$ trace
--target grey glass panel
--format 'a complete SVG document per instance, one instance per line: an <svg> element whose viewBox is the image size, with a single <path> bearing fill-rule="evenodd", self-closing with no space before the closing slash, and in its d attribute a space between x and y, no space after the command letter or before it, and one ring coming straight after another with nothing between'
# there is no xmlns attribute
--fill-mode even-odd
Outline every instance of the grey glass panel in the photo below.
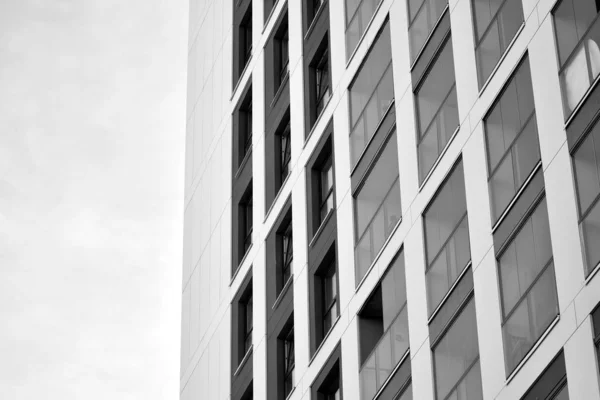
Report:
<svg viewBox="0 0 600 400"><path fill-rule="evenodd" d="M600 154L600 124L597 124L577 149L573 157L574 161L574 171L576 179L580 214L584 215L600 192L600 175L598 167L600 166L599 158Z"/></svg>
<svg viewBox="0 0 600 400"><path fill-rule="evenodd" d="M396 132L394 132L388 141L374 167L369 173L363 186L355 198L354 204L356 220L355 231L357 242L355 252L357 284L361 280L373 260L389 236L401 217L401 210Z"/></svg>
<svg viewBox="0 0 600 400"><path fill-rule="evenodd" d="M347 58L349 58L353 52L360 39L364 33L377 7L381 0L364 0L360 1L354 0L346 0L346 50Z"/></svg>
<svg viewBox="0 0 600 400"><path fill-rule="evenodd" d="M422 182L458 126L458 113L452 47L451 40L448 40L431 70L425 79L422 85L415 94L416 98L417 118L419 142L418 147L420 183Z"/></svg>
<svg viewBox="0 0 600 400"><path fill-rule="evenodd" d="M503 325L504 346L507 372L512 372L541 336L558 313L558 305L553 264L550 264L532 287L525 297L518 305Z"/></svg>
<svg viewBox="0 0 600 400"><path fill-rule="evenodd" d="M561 67L566 62L569 56L583 37L599 11L596 0L563 0L554 13L554 18L560 63Z"/></svg>
<svg viewBox="0 0 600 400"><path fill-rule="evenodd" d="M399 396L394 399L397 400L413 400L412 390L412 386L410 383Z"/></svg>
<svg viewBox="0 0 600 400"><path fill-rule="evenodd" d="M465 216L466 210L466 202L462 161L456 165L450 176L436 195L433 201L424 213L425 225L426 251L428 268L432 262L433 263L437 256L446 246L449 239L453 234Z"/></svg>
<svg viewBox="0 0 600 400"><path fill-rule="evenodd" d="M488 156L491 203L492 203L492 214L494 222L499 218L517 192L531 174L540 159L537 128L528 60L526 59L519 67L499 99L484 122Z"/></svg>
<svg viewBox="0 0 600 400"><path fill-rule="evenodd" d="M393 88L393 76L391 60L391 50L389 24L387 22L369 53L365 62L357 74L355 79L349 88L350 108L350 117L351 131L350 136L351 162L354 167L360 156L370 139L374 135L379 124L394 97Z"/></svg>
<svg viewBox="0 0 600 400"><path fill-rule="evenodd" d="M465 386L470 386L469 392L476 393L482 389L476 387L481 385L481 381L478 377L478 372L473 373L475 377L473 379L469 378L470 373L464 374L471 368L479 369L478 363L475 363L479 355L478 346L478 339L476 321L475 304L472 298L433 350L433 358L435 374L435 382L437 397L439 399L445 399L450 393L455 385L464 377L469 382L465 382Z"/></svg>
<svg viewBox="0 0 600 400"><path fill-rule="evenodd" d="M537 207L532 216L523 226L499 260L499 265L502 294L503 314L505 318L515 306L552 257L551 239L550 239L546 205L545 199Z"/></svg>
<svg viewBox="0 0 600 400"><path fill-rule="evenodd" d="M473 364L469 371L456 387L446 398L449 400L483 400L481 377L481 372L479 360Z"/></svg>
<svg viewBox="0 0 600 400"><path fill-rule="evenodd" d="M409 36L411 63L414 62L421 49L424 45L427 39L448 3L448 0L408 0L409 16Z"/></svg>
<svg viewBox="0 0 600 400"><path fill-rule="evenodd" d="M382 292L383 316L383 329L386 330L397 315L399 311L403 308L406 302L406 286L405 279L404 256L398 256L395 260L390 270L386 274L381 284Z"/></svg>
<svg viewBox="0 0 600 400"><path fill-rule="evenodd" d="M588 275L592 271L600 261L600 246L598 245L600 242L600 202L597 202L590 211L582 222L581 225L581 234L583 237L587 270Z"/></svg>
<svg viewBox="0 0 600 400"><path fill-rule="evenodd" d="M568 385L565 385L553 398L552 400L569 400L568 389Z"/></svg>

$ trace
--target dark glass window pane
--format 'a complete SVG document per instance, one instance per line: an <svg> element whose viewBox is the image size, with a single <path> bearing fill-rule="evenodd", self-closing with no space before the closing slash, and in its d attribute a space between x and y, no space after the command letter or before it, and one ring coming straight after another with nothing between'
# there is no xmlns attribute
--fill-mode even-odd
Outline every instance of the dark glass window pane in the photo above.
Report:
<svg viewBox="0 0 600 400"><path fill-rule="evenodd" d="M481 393L481 383L478 360L479 356L478 345L478 340L474 300L472 298L433 350L433 357L437 398L444 399L455 390L463 389L470 393ZM458 387L453 391L453 387L458 383Z"/></svg>
<svg viewBox="0 0 600 400"><path fill-rule="evenodd" d="M354 201L355 215L355 234L357 239L356 250L356 274L359 281L401 217L401 210L399 186L398 178L399 174L396 132L394 132L382 151L373 168L369 173L362 187L356 196Z"/></svg>
<svg viewBox="0 0 600 400"><path fill-rule="evenodd" d="M537 129L528 60L525 60L510 80L508 85L484 122L488 156L490 189L493 221L497 221L510 202L531 174L540 159Z"/></svg>
<svg viewBox="0 0 600 400"><path fill-rule="evenodd" d="M346 49L347 59L351 56L371 19L377 7L381 0L346 0Z"/></svg>
<svg viewBox="0 0 600 400"><path fill-rule="evenodd" d="M319 174L319 196L320 210L319 208L320 222L322 223L330 211L334 208L333 193L333 166L331 156L324 164Z"/></svg>
<svg viewBox="0 0 600 400"><path fill-rule="evenodd" d="M287 397L291 392L295 385L295 378L294 374L295 364L295 352L293 326L290 331L284 340L284 352L283 356L284 364L284 372L283 376L284 380L284 397Z"/></svg>
<svg viewBox="0 0 600 400"><path fill-rule="evenodd" d="M426 77L422 85L415 94L416 103L419 141L418 147L419 165L419 177L422 182L458 126L458 115L452 47L451 40L448 40L431 70Z"/></svg>
<svg viewBox="0 0 600 400"><path fill-rule="evenodd" d="M590 211L581 223L581 232L583 239L587 269L587 274L591 273L596 266L600 261L600 246L598 245L600 242L600 202L597 202Z"/></svg>
<svg viewBox="0 0 600 400"><path fill-rule="evenodd" d="M596 125L594 129L584 140L578 148L573 156L574 164L574 169L576 180L580 215L584 215L600 192L600 176L598 168L600 164L598 159L599 153L597 150L600 136L600 125Z"/></svg>
<svg viewBox="0 0 600 400"><path fill-rule="evenodd" d="M365 62L358 72L356 77L349 88L351 134L350 132L351 165L355 165L371 137L375 134L376 129L394 97L393 88L393 77L391 59L391 51L389 21L382 29L366 58Z"/></svg>
<svg viewBox="0 0 600 400"><path fill-rule="evenodd" d="M412 385L410 384L394 399L397 400L413 400L412 389Z"/></svg>
<svg viewBox="0 0 600 400"><path fill-rule="evenodd" d="M411 63L415 61L417 56L421 50L427 39L448 3L448 0L426 0L422 1L416 0L408 0L409 16L409 36Z"/></svg>

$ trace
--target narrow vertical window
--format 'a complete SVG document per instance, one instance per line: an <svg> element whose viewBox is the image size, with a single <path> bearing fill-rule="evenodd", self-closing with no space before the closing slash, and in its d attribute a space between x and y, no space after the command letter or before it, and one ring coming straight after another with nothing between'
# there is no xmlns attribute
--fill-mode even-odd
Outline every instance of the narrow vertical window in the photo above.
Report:
<svg viewBox="0 0 600 400"><path fill-rule="evenodd" d="M325 0L308 0L308 19L307 17L308 22L307 26L309 27L316 16L320 8L324 1Z"/></svg>
<svg viewBox="0 0 600 400"><path fill-rule="evenodd" d="M349 87L350 111L350 123L351 127L350 138L351 166L355 166L372 138L375 134L381 121L385 116L394 98L390 30L388 21L383 26L356 76Z"/></svg>
<svg viewBox="0 0 600 400"><path fill-rule="evenodd" d="M419 182L422 183L430 172L457 129L459 125L459 121L452 44L449 36L427 75L419 85L415 93L415 99L417 115Z"/></svg>
<svg viewBox="0 0 600 400"><path fill-rule="evenodd" d="M252 6L250 5L246 14L243 19L239 28L240 56L240 63L239 70L243 71L251 57L252 53Z"/></svg>
<svg viewBox="0 0 600 400"><path fill-rule="evenodd" d="M472 0L475 24L476 55L478 68L478 80L480 89L483 86L493 71L524 21L522 5L521 0L503 0L499 1L481 0Z"/></svg>
<svg viewBox="0 0 600 400"><path fill-rule="evenodd" d="M396 130L394 130L384 145L354 197L355 229L355 276L357 285L365 275L373 261L400 220L401 216L401 207L399 181L399 173Z"/></svg>
<svg viewBox="0 0 600 400"><path fill-rule="evenodd" d="M428 308L431 316L471 260L464 180L462 159L453 169L449 177L442 185L424 214L426 257L427 266L426 273Z"/></svg>
<svg viewBox="0 0 600 400"><path fill-rule="evenodd" d="M288 19L287 14L282 21L280 27L279 27L274 39L275 47L275 52L274 56L275 60L275 78L276 88L280 87L288 73L289 57L289 40Z"/></svg>
<svg viewBox="0 0 600 400"><path fill-rule="evenodd" d="M331 328L334 322L336 321L339 314L339 308L337 298L337 284L336 263L334 262L321 277L322 283L322 295L323 331L322 336L325 337Z"/></svg>
<svg viewBox="0 0 600 400"><path fill-rule="evenodd" d="M280 265L281 273L281 280L279 286L280 287L279 292L281 291L286 284L290 278L292 273L293 255L293 245L292 226L291 219L284 231L281 235L280 241L281 245L281 261Z"/></svg>
<svg viewBox="0 0 600 400"><path fill-rule="evenodd" d="M596 122L595 124L575 149L573 155L573 165L578 203L578 207L580 227L580 234L584 248L584 255L586 266L586 275L590 274L600 262L600 247L596 244L600 243L600 138L600 123Z"/></svg>
<svg viewBox="0 0 600 400"><path fill-rule="evenodd" d="M315 71L316 115L320 115L331 96L329 68L328 49L326 49L321 55L315 67Z"/></svg>
<svg viewBox="0 0 600 400"><path fill-rule="evenodd" d="M558 307L551 241L549 230L546 201L543 197L497 258L501 291L501 299L503 322L502 326L507 373L511 373L537 342L558 314Z"/></svg>
<svg viewBox="0 0 600 400"><path fill-rule="evenodd" d="M481 374L479 362L478 336L477 332L475 302L473 297L471 299L442 336L433 346L433 356L436 396L437 400L454 399L483 399L481 380Z"/></svg>
<svg viewBox="0 0 600 400"><path fill-rule="evenodd" d="M241 240L242 246L240 254L240 261L245 255L251 246L252 244L253 218L252 192L250 187L249 193L244 196L240 205L241 228Z"/></svg>
<svg viewBox="0 0 600 400"><path fill-rule="evenodd" d="M333 201L333 166L331 157L329 157L324 164L319 174L319 218L321 224L334 206Z"/></svg>
<svg viewBox="0 0 600 400"><path fill-rule="evenodd" d="M569 118L583 97L600 73L600 25L599 21L600 2L593 0L562 0L553 13L558 51L560 69L559 73L561 82L565 117Z"/></svg>
<svg viewBox="0 0 600 400"><path fill-rule="evenodd" d="M280 157L279 176L279 186L281 186L286 179L290 172L291 151L290 132L290 123L288 120L287 124L282 132L278 134L279 144Z"/></svg>
<svg viewBox="0 0 600 400"><path fill-rule="evenodd" d="M245 355L250 349L252 345L253 318L253 300L251 292L249 298L245 300L244 309L244 342L243 351Z"/></svg>
<svg viewBox="0 0 600 400"><path fill-rule="evenodd" d="M283 340L283 379L284 399L287 398L295 386L295 377L294 373L295 367L295 357L294 332L293 325Z"/></svg>
<svg viewBox="0 0 600 400"><path fill-rule="evenodd" d="M488 159L489 182L493 222L497 221L512 200L534 171L540 160L540 154L532 86L528 59L526 57L521 63L494 105L484 120L486 143Z"/></svg>

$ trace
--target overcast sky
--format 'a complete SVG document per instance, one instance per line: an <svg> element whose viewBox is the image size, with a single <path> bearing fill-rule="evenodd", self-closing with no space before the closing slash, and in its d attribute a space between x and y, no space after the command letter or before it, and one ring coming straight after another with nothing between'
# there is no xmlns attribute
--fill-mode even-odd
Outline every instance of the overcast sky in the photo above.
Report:
<svg viewBox="0 0 600 400"><path fill-rule="evenodd" d="M187 29L187 0L0 0L0 399L105 399L178 399L182 213Z"/></svg>

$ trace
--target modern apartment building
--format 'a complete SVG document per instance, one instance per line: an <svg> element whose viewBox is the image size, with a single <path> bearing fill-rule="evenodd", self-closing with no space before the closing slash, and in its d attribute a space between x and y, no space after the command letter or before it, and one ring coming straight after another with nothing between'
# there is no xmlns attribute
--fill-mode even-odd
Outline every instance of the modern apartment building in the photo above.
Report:
<svg viewBox="0 0 600 400"><path fill-rule="evenodd" d="M600 400L600 131L600 0L190 0L181 361L181 400L269 400L408 400L547 399Z"/></svg>

